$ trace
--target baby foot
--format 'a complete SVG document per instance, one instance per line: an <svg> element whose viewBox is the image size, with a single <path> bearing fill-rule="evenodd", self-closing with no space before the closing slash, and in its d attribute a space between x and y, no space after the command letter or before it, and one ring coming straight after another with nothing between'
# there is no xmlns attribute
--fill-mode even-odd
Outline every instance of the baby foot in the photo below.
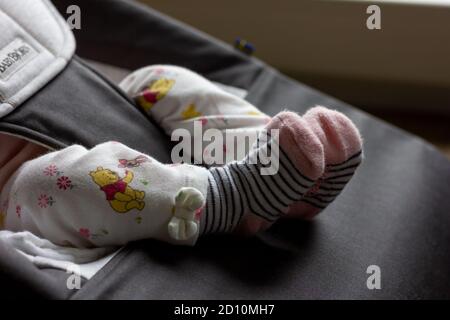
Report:
<svg viewBox="0 0 450 320"><path fill-rule="evenodd" d="M280 217L287 214L290 205L299 201L314 184L319 177L323 175L325 162L323 146L317 136L299 115L289 112L282 112L273 118L266 127L267 135L263 131L256 145L244 160L232 162L222 167L210 168L209 173L209 186L206 209L201 221L201 233L228 232L235 230L239 233L249 235L267 228ZM262 155L271 155L271 159L278 163L276 170L267 175L267 163L263 161Z"/></svg>
<svg viewBox="0 0 450 320"><path fill-rule="evenodd" d="M321 142L323 146L325 162L325 169L323 174L308 192L304 198L290 206L288 215L307 219L311 219L330 204L341 192L347 184L362 161L362 141L358 130L350 119L340 112L322 107L316 107L309 110L303 117L304 120Z"/></svg>

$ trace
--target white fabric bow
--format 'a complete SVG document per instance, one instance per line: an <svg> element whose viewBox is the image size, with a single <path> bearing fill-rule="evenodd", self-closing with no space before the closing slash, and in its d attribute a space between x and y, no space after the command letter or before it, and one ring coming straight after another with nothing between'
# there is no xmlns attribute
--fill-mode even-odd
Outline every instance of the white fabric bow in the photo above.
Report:
<svg viewBox="0 0 450 320"><path fill-rule="evenodd" d="M197 234L198 230L198 224L196 221L196 215L201 211L205 204L205 199L202 193L195 188L189 187L185 187L180 189L175 198L175 203L173 215L168 225L168 232L171 237L176 240L187 240Z"/></svg>

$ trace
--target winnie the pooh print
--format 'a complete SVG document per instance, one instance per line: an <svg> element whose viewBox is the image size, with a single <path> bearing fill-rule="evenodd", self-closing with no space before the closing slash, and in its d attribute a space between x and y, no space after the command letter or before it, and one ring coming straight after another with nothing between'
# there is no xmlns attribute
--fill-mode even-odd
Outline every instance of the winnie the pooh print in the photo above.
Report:
<svg viewBox="0 0 450 320"><path fill-rule="evenodd" d="M146 111L150 110L157 102L165 97L176 81L172 79L160 78L160 79L153 81L146 89L139 93L136 99L139 105Z"/></svg>
<svg viewBox="0 0 450 320"><path fill-rule="evenodd" d="M145 196L145 192L136 190L129 186L135 175L130 171L126 171L125 177L121 178L119 177L118 173L108 169L104 169L103 167L97 167L96 171L91 171L89 174L94 181L106 195L106 200L108 200L111 207L118 213L125 213L133 209L141 210L145 207L145 203L143 200Z"/></svg>

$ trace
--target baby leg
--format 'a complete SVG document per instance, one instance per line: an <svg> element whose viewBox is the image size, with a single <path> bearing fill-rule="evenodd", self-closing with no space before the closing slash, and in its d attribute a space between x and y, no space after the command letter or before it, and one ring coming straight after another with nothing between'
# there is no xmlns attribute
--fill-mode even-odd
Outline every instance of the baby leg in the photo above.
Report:
<svg viewBox="0 0 450 320"><path fill-rule="evenodd" d="M187 165L164 165L149 157L118 143L110 142L99 145L90 150L77 145L55 152L50 153L25 163L8 182L1 197L6 228L13 231L28 230L57 244L79 247L87 247L121 245L134 240L152 238L177 244L194 244L200 234L237 231L246 234L253 234L269 226L288 212L289 206L302 198L307 191L323 173L324 167L323 146L301 117L287 112L276 116L277 121L271 121L266 128L271 134L263 143L261 132L259 144L242 160L232 162L224 166L210 169ZM270 153L279 159L279 166L271 171L262 159Z"/></svg>
<svg viewBox="0 0 450 320"><path fill-rule="evenodd" d="M224 160L220 163L215 162L203 143L200 156L192 150L184 159L189 161L191 156L196 160L202 158L195 163L210 164L222 164L241 159L240 155L244 154L247 149L246 138L249 145L253 144L264 125L269 121L269 117L263 114L255 107L244 100L225 92L206 79L186 69L172 66L155 66L140 69L122 82L122 87L163 126L168 134L178 129L183 128L189 131L194 140L199 138L194 129L194 124L200 122L204 129L213 128L221 130L224 137L223 151L224 157L214 157ZM305 121L303 125L309 127L319 139L324 149L326 171L311 188L302 200L291 205L289 211L290 215L305 218L311 218L326 207L334 200L349 181L362 159L362 143L358 131L352 122L342 114L322 107L312 108L304 117ZM154 100L149 92L156 92L152 84L166 82L169 77L172 81L170 88L159 98ZM186 101L189 101L190 109L183 110ZM241 138L236 147L234 137ZM187 110L196 111L191 113L182 113Z"/></svg>
<svg viewBox="0 0 450 320"><path fill-rule="evenodd" d="M232 160L236 160L248 150L244 145L251 146L256 139L257 134L268 122L270 118L248 102L233 94L227 92L198 74L182 67L157 65L143 68L133 73L121 82L120 87L129 94L165 131L170 136L184 130L192 141L201 145L197 153L193 150L183 150L185 154L184 160L194 158L197 164L212 164L212 156L203 140L203 133L210 128L220 132L224 138L221 147L224 154L221 163L214 163L221 165ZM247 144L237 144L236 149L244 148L240 150L234 150L234 140L243 141L247 138ZM222 157L216 156L216 162Z"/></svg>
<svg viewBox="0 0 450 320"><path fill-rule="evenodd" d="M152 238L178 244L194 244L198 235L198 220L195 216L195 211L203 207L207 193L208 173L206 169L187 165L164 165L146 155L115 142L107 142L99 145L90 150L78 145L71 146L60 151L49 153L23 164L8 182L2 193L0 202L5 228L14 231L27 230L56 244L78 247L95 247L115 245L121 245L134 240ZM186 195L179 202L176 198L179 194Z"/></svg>
<svg viewBox="0 0 450 320"><path fill-rule="evenodd" d="M140 69L134 72L121 82L120 87L131 97L162 126L168 135L172 135L173 129L184 128L191 130L193 121L200 120L206 128L213 128L222 129L263 127L268 121L269 117L245 100L225 91L210 81L198 74L185 68L168 65L155 65Z"/></svg>

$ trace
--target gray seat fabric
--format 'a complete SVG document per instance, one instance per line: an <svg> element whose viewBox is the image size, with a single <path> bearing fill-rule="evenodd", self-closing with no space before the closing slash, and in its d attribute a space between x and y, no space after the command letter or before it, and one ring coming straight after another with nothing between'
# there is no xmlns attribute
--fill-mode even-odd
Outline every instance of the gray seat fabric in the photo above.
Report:
<svg viewBox="0 0 450 320"><path fill-rule="evenodd" d="M365 140L365 161L350 184L338 199L313 222L279 222L267 232L250 239L241 239L231 236L210 236L202 238L194 248L176 247L150 240L131 243L78 291L71 292L64 287L67 275L54 270L38 270L9 249L0 247L0 275L15 292L54 298L159 299L228 299L363 298L411 299L450 298L450 249L450 185L450 163L432 147L423 141L347 105L288 78L255 59L247 57L227 46L156 12L127 1L115 0L59 0L54 3L64 12L67 6L74 3L81 6L83 14L83 29L75 32L79 55L130 70L149 64L166 63L181 65L192 69L212 80L243 88L249 91L247 99L269 114L274 114L284 107L301 112L318 103L345 112L359 127ZM74 60L62 74L49 85L59 88L81 109L68 117L83 119L82 129L60 126L52 127L44 120L27 122L22 135L31 134L58 147L73 143L81 143L87 146L109 139L122 141L163 161L168 161L170 150L167 137L142 113L116 89L78 60ZM83 107L78 98L96 112L134 131L114 130L117 126L99 125L98 116L93 120L83 116ZM368 290L366 286L368 265L379 265L383 281L381 290ZM49 97L44 91L28 101L23 110L35 114L34 102L43 107L49 99L64 103L62 96ZM21 126L21 116L12 112L7 119L10 125ZM112 113L105 113L105 102ZM62 89L69 85L74 93Z"/></svg>

